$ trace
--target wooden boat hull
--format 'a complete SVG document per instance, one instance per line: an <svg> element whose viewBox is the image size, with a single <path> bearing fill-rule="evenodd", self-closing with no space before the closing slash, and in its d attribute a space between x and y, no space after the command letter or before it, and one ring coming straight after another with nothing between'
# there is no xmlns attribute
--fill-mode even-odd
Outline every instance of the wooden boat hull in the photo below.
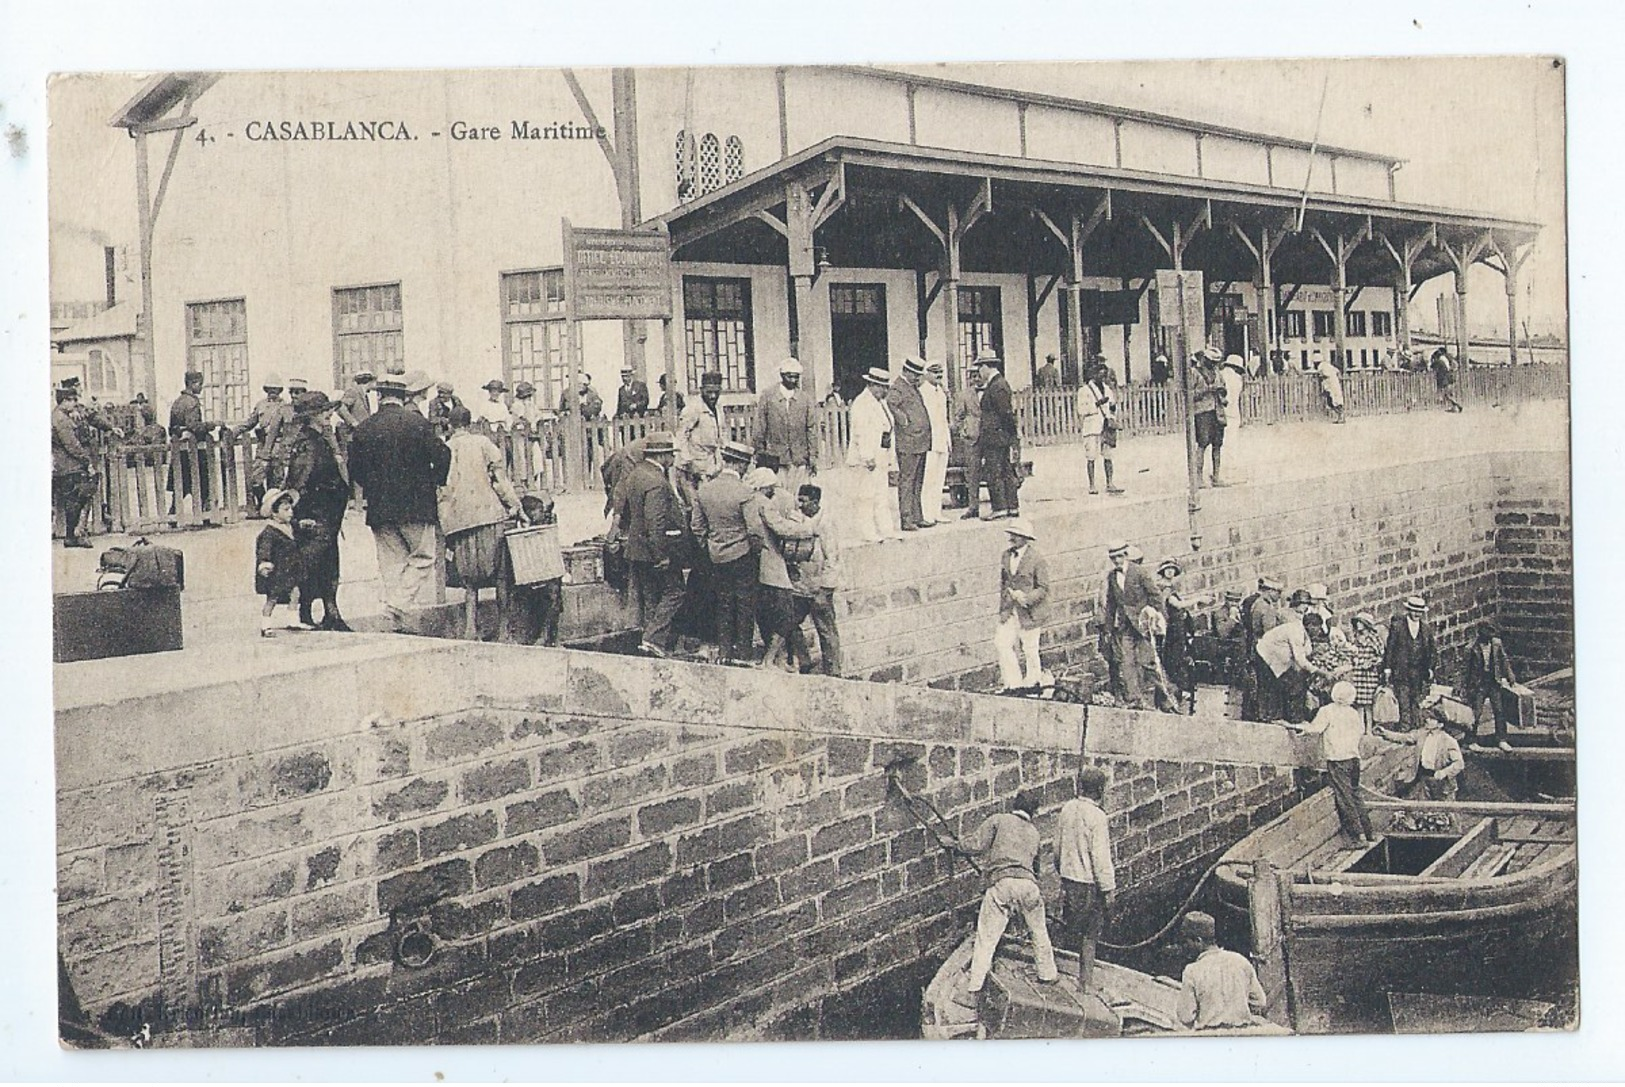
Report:
<svg viewBox="0 0 1625 1087"><path fill-rule="evenodd" d="M1357 850L1339 851L1332 797L1322 792L1237 844L1222 860L1215 876L1221 926L1239 946L1251 941L1249 895L1256 860L1278 869L1282 947L1293 1024L1299 1033L1387 1030L1392 1027L1388 993L1522 997L1551 992L1575 977L1577 867L1572 806L1410 802L1371 804L1374 828L1389 838L1378 850L1439 852L1439 859L1421 869L1445 874L1411 876L1384 871L1334 870ZM1476 833L1494 843L1474 842L1488 876L1476 877L1474 860L1450 866L1451 849Z"/></svg>

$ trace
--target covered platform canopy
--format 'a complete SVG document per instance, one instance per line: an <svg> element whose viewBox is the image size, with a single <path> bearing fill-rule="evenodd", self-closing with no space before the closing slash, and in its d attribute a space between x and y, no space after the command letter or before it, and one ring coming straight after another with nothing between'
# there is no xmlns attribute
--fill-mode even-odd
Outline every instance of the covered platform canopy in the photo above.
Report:
<svg viewBox="0 0 1625 1087"><path fill-rule="evenodd" d="M1273 315L1283 285L1330 284L1343 298L1336 314L1338 356L1344 358L1345 311L1361 287L1393 288L1407 301L1422 283L1446 273L1454 273L1458 305L1465 306L1467 268L1482 262L1507 277L1509 308L1513 306L1516 274L1539 230L1538 224L1435 206L1232 181L835 136L657 217L669 231L676 261L786 265L796 287L791 329L821 266L913 269L922 275L922 311L945 292L947 321L955 320L954 288L963 272L1021 273L1064 281L1074 340L1067 348L1078 351L1078 282L1086 276L1145 281L1159 269L1201 270L1209 284L1251 282L1259 288L1258 345L1276 343ZM1398 340L1409 336L1400 305ZM951 366L957 337L946 337Z"/></svg>

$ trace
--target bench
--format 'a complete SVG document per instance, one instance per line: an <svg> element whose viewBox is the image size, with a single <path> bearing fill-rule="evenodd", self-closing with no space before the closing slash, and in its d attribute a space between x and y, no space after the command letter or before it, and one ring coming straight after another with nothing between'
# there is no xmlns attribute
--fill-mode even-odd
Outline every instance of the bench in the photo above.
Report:
<svg viewBox="0 0 1625 1087"><path fill-rule="evenodd" d="M947 497L944 503L944 509L963 509L968 507L969 500L966 465L951 465L946 469L945 490ZM1018 485L1033 475L1033 461L1024 459L1016 469L1016 478ZM985 491L985 480L981 487Z"/></svg>

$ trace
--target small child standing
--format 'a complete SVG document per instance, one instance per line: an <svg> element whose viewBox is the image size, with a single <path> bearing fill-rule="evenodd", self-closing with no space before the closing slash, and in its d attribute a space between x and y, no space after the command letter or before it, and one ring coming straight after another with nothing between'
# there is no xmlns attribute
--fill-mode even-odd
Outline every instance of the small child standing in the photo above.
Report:
<svg viewBox="0 0 1625 1087"><path fill-rule="evenodd" d="M296 491L271 488L264 497L260 513L269 521L256 540L256 564L255 591L264 597L262 612L261 635L268 637L277 629L310 630L310 626L297 621L281 624L273 622L273 614L277 606L288 606L293 592L301 581L303 574L299 550L294 538L293 519L294 509L299 497Z"/></svg>
<svg viewBox="0 0 1625 1087"><path fill-rule="evenodd" d="M1322 754L1343 832L1357 845L1370 845L1376 842L1367 808L1359 795L1361 763L1360 742L1365 730L1363 716L1354 707L1356 692L1353 684L1344 679L1333 684L1331 692L1332 701L1319 709L1310 723L1299 727L1305 734L1318 734L1321 738Z"/></svg>

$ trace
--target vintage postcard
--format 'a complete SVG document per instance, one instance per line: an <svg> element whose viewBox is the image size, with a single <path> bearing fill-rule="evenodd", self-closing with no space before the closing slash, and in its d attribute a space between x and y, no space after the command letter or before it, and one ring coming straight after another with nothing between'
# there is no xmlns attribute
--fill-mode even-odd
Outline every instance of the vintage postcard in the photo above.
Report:
<svg viewBox="0 0 1625 1087"><path fill-rule="evenodd" d="M49 83L50 403L59 1035L69 1047L276 1047L634 1041L1075 1038L1572 1030L1580 1023L1563 59L1546 56L1327 60L352 71L64 72Z"/></svg>

